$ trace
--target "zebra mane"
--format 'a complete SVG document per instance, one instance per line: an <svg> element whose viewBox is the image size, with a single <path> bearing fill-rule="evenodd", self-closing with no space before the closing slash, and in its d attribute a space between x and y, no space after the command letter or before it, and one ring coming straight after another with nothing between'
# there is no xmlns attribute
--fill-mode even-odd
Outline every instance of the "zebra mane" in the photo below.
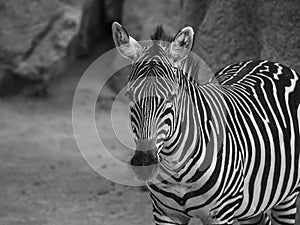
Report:
<svg viewBox="0 0 300 225"><path fill-rule="evenodd" d="M180 66L183 72L189 80L191 77L194 79L200 84L210 82L213 75L212 71L210 69L205 63L199 56L192 52L191 52L188 57L184 60L183 61ZM173 41L173 37L169 34L167 34L162 25L158 25L155 30L154 34L150 36L152 41L162 41L167 42L169 43Z"/></svg>
<svg viewBox="0 0 300 225"><path fill-rule="evenodd" d="M195 80L200 84L211 82L213 77L213 73L205 62L196 54L192 52L190 52L190 53L186 59L182 61L181 65L179 66L185 76L189 79L192 77Z"/></svg>
<svg viewBox="0 0 300 225"><path fill-rule="evenodd" d="M150 36L151 38L151 40L163 41L170 42L173 40L173 37L165 32L165 31L162 25L158 25L155 30L154 34Z"/></svg>

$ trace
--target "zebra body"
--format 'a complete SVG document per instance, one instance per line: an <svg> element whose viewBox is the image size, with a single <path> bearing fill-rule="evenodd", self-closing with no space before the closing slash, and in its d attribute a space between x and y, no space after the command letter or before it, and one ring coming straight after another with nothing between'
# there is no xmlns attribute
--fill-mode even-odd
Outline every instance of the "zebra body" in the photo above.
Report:
<svg viewBox="0 0 300 225"><path fill-rule="evenodd" d="M131 162L133 166L147 167L146 173L151 179L146 178L152 201L155 224L187 224L191 217L199 218L205 224L232 224L235 218L243 224L263 224L270 221L265 212L272 209L271 224L294 224L296 209L296 198L300 190L300 97L299 78L295 71L278 63L266 61L248 61L228 66L216 74L216 81L200 84L189 74L182 70L183 59L192 46L192 28L184 28L175 37L170 45L155 44L142 50L135 42L128 41L129 47L136 50L128 54L128 49L119 49L122 54L136 61L128 85L131 97L131 117L132 125L137 142L137 151ZM112 28L119 36L123 28L115 23ZM122 38L114 36L115 43L118 47ZM143 170L141 177L146 177Z"/></svg>
<svg viewBox="0 0 300 225"><path fill-rule="evenodd" d="M249 61L230 66L219 72L216 77L220 84L211 83L194 87L194 83L188 81L186 85L193 85L195 95L202 96L201 101L211 101L203 104L196 103L191 96L187 96L182 102L188 105L194 105L199 107L189 107L190 113L183 112L181 125L187 120L190 127L201 126L207 129L205 133L209 134L214 146L209 143L209 138L204 145L203 151L215 151L213 157L208 156L207 160L211 163L208 168L201 168L201 163L197 163L203 154L195 155L195 160L179 161L186 165L173 176L177 179L168 178L169 183L165 184L158 183L149 186L151 192L152 200L162 208L181 209L182 213L177 212L180 219L185 213L190 216L199 216L205 218L216 216L227 223L228 217L246 219L257 215L270 209L288 197L299 184L299 153L300 149L299 142L299 101L298 97L300 93L297 74L292 70L279 64L266 61L253 62ZM192 137L190 142L182 142L179 138L178 143L173 151L185 154L183 149L187 149L191 146L196 147L190 151L201 151L200 144L194 145ZM199 123L204 116L203 105L209 106L204 111L209 111L215 106L216 118L205 119L204 123ZM265 94L255 95L263 85L272 86ZM286 93L285 88L292 91L285 96L274 96L274 93ZM188 170L189 175L185 175L182 180L177 178ZM233 209L227 215L221 210L229 208ZM268 102L275 102L274 108L269 108ZM252 131L265 131L255 136ZM223 130L222 139L218 138L221 128ZM290 159L285 159L288 153L292 154ZM222 100L223 105L219 105L217 99ZM215 140L220 140L222 144L217 145ZM168 209L168 214L173 214L172 209ZM216 120L211 126L208 121ZM196 182L191 180L198 175ZM170 142L174 142L176 135ZM291 168L284 168L289 164ZM214 129L214 132L208 131Z"/></svg>

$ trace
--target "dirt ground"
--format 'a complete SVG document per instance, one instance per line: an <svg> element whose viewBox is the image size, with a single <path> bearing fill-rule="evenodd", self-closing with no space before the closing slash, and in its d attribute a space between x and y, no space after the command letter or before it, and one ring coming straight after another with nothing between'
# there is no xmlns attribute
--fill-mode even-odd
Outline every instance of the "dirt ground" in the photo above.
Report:
<svg viewBox="0 0 300 225"><path fill-rule="evenodd" d="M84 160L75 142L72 126L72 104L75 88L82 74L93 59L79 61L70 67L63 76L52 83L49 92L49 97L43 99L19 96L0 98L0 105L0 225L82 225L147 224L151 224L152 218L150 201L147 193L139 187L131 187L117 184L106 179L97 174ZM107 106L111 100L111 92L107 90L107 96L102 99L97 106L97 124L100 129L108 123L109 117ZM120 151L111 140L111 134L106 132L104 138L116 151Z"/></svg>
<svg viewBox="0 0 300 225"><path fill-rule="evenodd" d="M117 225L152 224L152 217L150 200L147 193L143 188L126 186L107 180L95 172L84 160L75 142L72 126L72 102L76 86L82 74L93 59L82 60L71 66L62 77L52 83L49 90L49 96L43 99L21 96L7 97L0 99L0 213L0 225ZM108 127L110 122L109 106L112 101L113 92L106 88L103 99L98 100L96 121L98 129L106 131L101 133L108 147L122 159L128 158L128 153L122 153L121 143L117 143ZM115 170L114 166L106 158L102 159L98 154L102 169ZM95 91L92 84L91 89L87 91L86 99ZM120 102L121 107L125 107L126 103ZM121 121L123 112L119 111ZM105 50L105 46L99 47Z"/></svg>

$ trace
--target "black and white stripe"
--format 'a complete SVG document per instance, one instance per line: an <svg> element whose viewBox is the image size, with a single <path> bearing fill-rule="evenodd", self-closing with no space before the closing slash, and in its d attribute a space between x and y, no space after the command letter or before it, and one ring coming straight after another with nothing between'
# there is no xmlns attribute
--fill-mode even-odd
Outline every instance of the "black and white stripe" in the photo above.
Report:
<svg viewBox="0 0 300 225"><path fill-rule="evenodd" d="M228 66L216 74L217 83L208 83L201 85L192 77L171 66L163 51L159 46L152 46L135 66L129 80L129 90L132 96L131 121L138 138L151 138L158 134L160 165L159 175L148 185L153 204L153 212L156 224L186 224L191 217L200 217L203 223L224 224L232 224L234 219L239 219L242 224L256 219L270 221L261 217L267 210L272 209L271 220L276 224L293 224L295 213L295 199L299 192L300 169L300 134L299 130L300 106L300 95L299 78L295 71L280 64L266 61L248 61ZM169 100L176 93L175 99Z"/></svg>
<svg viewBox="0 0 300 225"><path fill-rule="evenodd" d="M122 26L115 22L112 26L113 40L120 54L131 61L133 68L128 84L128 95L130 99L130 121L136 141L136 151L130 162L138 179L147 181L153 205L153 213L156 224L187 224L191 217L200 218L203 224L232 224L235 219L244 224L294 224L296 209L296 199L300 190L300 88L299 77L295 71L283 65L266 61L247 61L228 66L218 72L214 79L196 79L202 70L199 61L189 55L194 43L194 30L190 27L184 27L173 38L166 35L160 25L152 37L153 44L145 47L132 38ZM270 209L272 214L266 214Z"/></svg>

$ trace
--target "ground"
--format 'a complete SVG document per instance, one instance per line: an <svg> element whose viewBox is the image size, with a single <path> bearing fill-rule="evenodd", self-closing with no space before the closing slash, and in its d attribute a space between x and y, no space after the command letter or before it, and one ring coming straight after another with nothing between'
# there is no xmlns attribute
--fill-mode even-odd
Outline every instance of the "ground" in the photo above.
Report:
<svg viewBox="0 0 300 225"><path fill-rule="evenodd" d="M50 86L48 97L41 99L32 97L16 96L5 97L0 99L0 194L0 225L81 225L86 224L90 225L121 224L151 224L152 218L150 200L146 191L139 187L124 186L108 180L96 173L84 160L75 142L72 126L72 104L75 88L81 76L91 61L90 59L80 61L70 67L61 78L54 80ZM107 96L100 100L97 107L97 123L100 129L107 125L109 117L107 105L111 100L109 91L106 91ZM114 144L109 133L104 133L104 138L114 149L119 143ZM103 161L103 169L106 162L109 169L109 162Z"/></svg>
<svg viewBox="0 0 300 225"><path fill-rule="evenodd" d="M117 225L152 224L151 204L147 193L142 187L132 187L118 184L104 178L94 171L84 160L76 144L72 127L72 103L75 90L79 80L84 71L93 59L79 61L69 67L62 77L52 82L49 89L49 96L45 98L39 98L19 96L11 96L0 99L0 188L0 225ZM110 116L109 110L113 94L109 89L105 89L103 97L99 99L96 108L96 123L100 131L105 130L101 134L109 149L121 158L126 159L128 152L122 153L122 149L109 130ZM94 154L98 157L102 168L108 170L115 170L114 165L106 158L102 158L96 148ZM86 99L93 94L92 80L90 89L86 91ZM124 116L121 109L116 115L121 121ZM126 107L126 102L120 101L119 107ZM120 132L124 132L120 127Z"/></svg>

